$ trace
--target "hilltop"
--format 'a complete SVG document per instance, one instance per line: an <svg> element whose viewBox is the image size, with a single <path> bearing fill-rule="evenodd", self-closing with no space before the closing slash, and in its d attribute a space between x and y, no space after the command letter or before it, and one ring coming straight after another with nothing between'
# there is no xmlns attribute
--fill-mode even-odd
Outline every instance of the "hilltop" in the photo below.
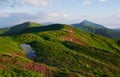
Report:
<svg viewBox="0 0 120 77"><path fill-rule="evenodd" d="M16 25L12 27L8 30L4 32L4 35L8 35L12 33L16 34L26 30L26 29L30 28L39 27L43 25L41 24L40 24L33 22L24 22L24 23L17 25ZM6 30L4 29L3 29L1 30Z"/></svg>

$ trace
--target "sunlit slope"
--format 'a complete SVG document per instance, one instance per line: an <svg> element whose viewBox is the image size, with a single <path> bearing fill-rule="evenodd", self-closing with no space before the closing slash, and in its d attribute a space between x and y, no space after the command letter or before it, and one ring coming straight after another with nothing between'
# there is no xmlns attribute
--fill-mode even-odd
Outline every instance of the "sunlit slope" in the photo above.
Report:
<svg viewBox="0 0 120 77"><path fill-rule="evenodd" d="M119 76L120 66L119 67L120 62L120 58L119 60L120 54L120 47L117 43L117 41L109 38L104 37L99 35L93 34L88 33L74 28L69 25L59 24L53 24L53 25L38 27L30 28L27 30L23 31L20 33L16 35L12 35L10 36L12 39L20 44L21 43L25 43L30 44L36 51L36 53L37 57L33 60L36 62L45 64L49 66L60 68L64 68L68 73L69 75L72 71L75 75L92 76L107 76L105 75L112 76Z"/></svg>

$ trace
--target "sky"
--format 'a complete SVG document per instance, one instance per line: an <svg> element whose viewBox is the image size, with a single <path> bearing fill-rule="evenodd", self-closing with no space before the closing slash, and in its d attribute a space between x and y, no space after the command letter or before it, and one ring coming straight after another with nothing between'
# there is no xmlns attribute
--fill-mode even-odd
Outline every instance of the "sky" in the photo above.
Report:
<svg viewBox="0 0 120 77"><path fill-rule="evenodd" d="M113 28L120 28L120 0L0 0L0 28L4 27L11 26L25 22L32 21L30 22L45 23L59 23L70 24L79 23L83 21L83 20L87 20L106 26L104 27Z"/></svg>

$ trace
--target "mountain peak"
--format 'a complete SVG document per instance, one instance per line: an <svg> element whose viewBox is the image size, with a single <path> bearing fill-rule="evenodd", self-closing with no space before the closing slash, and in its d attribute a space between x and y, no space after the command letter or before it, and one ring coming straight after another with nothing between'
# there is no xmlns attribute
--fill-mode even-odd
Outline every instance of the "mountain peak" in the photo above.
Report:
<svg viewBox="0 0 120 77"><path fill-rule="evenodd" d="M32 22L28 21L28 22L21 23L24 24L31 24L36 22Z"/></svg>
<svg viewBox="0 0 120 77"><path fill-rule="evenodd" d="M80 23L86 23L93 24L97 24L88 20L84 20Z"/></svg>
<svg viewBox="0 0 120 77"><path fill-rule="evenodd" d="M35 22L25 22L19 25L16 26L20 26L23 25L21 26L33 27L37 27L43 25Z"/></svg>
<svg viewBox="0 0 120 77"><path fill-rule="evenodd" d="M91 21L85 20L81 21L84 22L89 22Z"/></svg>
<svg viewBox="0 0 120 77"><path fill-rule="evenodd" d="M98 28L107 28L102 25L98 24L97 24L93 22L86 20L85 20L81 22L80 25L81 26L86 26Z"/></svg>

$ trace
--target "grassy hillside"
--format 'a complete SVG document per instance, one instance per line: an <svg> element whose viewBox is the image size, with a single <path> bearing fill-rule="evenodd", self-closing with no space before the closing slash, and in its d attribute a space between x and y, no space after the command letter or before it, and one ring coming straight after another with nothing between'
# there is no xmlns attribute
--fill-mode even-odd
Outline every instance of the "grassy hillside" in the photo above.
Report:
<svg viewBox="0 0 120 77"><path fill-rule="evenodd" d="M62 71L63 69L62 70L55 67L51 67L47 66L46 65L41 63L37 63L32 60L30 60L30 59L26 57L26 53L20 48L20 42L14 41L11 37L5 36L0 36L0 77L55 77L60 75L60 73L62 73L66 75L70 75L68 74L67 73Z"/></svg>
<svg viewBox="0 0 120 77"><path fill-rule="evenodd" d="M1 29L0 30L0 35L8 31L10 28L3 28Z"/></svg>
<svg viewBox="0 0 120 77"><path fill-rule="evenodd" d="M101 77L106 76L111 77L109 76L118 77L120 76L119 71L120 73L120 58L119 60L120 54L120 44L115 40L98 35L85 32L81 30L74 28L73 27L69 25L59 24L53 24L53 25L37 27L31 27L18 33L11 32L13 33L7 34L10 36L0 36L1 40L0 41L2 48L1 46L0 54L2 55L2 59L4 59L3 56L7 58L6 59L1 61L3 62L0 65L3 67L4 64L9 67L12 72L9 71L9 72L11 76L14 72L16 76L16 72L17 73L22 70L23 71L18 74L22 75L27 76L32 75L32 76L29 77L36 77L38 76L33 76L36 75L40 76L57 77ZM25 43L31 45L31 46L36 52L35 51L36 56L31 60L25 57L25 54L20 47L20 43ZM19 67L23 67L20 69L17 67L12 67L17 63ZM6 68L0 68L2 69L0 73L7 70L4 69ZM11 63L9 65L5 64L5 62ZM7 44L9 46L9 48L5 48ZM4 56L4 55L9 52L12 54L8 54ZM27 68L31 66L32 66L31 69ZM16 68L18 72L14 71ZM9 60L12 62L7 61L5 60ZM9 59L6 57L10 57ZM35 69L38 68L38 70ZM38 73L36 74L33 73Z"/></svg>

